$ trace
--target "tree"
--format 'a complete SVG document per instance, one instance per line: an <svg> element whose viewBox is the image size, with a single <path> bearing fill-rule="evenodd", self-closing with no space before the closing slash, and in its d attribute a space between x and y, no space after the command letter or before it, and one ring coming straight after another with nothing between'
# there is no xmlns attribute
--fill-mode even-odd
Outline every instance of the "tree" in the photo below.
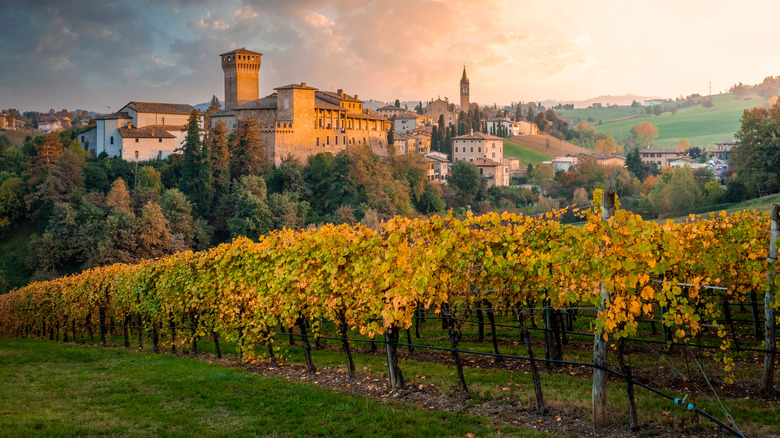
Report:
<svg viewBox="0 0 780 438"><path fill-rule="evenodd" d="M175 249L180 250L192 249L194 245L195 235L195 227L192 212L192 204L188 201L183 193L176 188L166 190L160 199L160 206L162 213L167 221L174 241L176 240Z"/></svg>
<svg viewBox="0 0 780 438"><path fill-rule="evenodd" d="M14 175L4 179L0 185L0 230L7 228L19 217L24 213L24 204L23 200L24 188L22 179Z"/></svg>
<svg viewBox="0 0 780 438"><path fill-rule="evenodd" d="M160 173L153 166L143 166L138 173L138 188L141 189L147 188L152 190L152 192L158 195L162 194L163 190L163 186Z"/></svg>
<svg viewBox="0 0 780 438"><path fill-rule="evenodd" d="M126 213L130 214L132 212L130 196L129 192L123 179L119 178L112 183L111 189L108 194L106 201L106 205L113 208L114 211Z"/></svg>
<svg viewBox="0 0 780 438"><path fill-rule="evenodd" d="M734 176L736 180L744 185L751 197L777 192L780 188L780 135L780 100L769 109L761 108L755 108L744 111L741 120L741 127L735 135L736 144L731 153L730 159L734 164Z"/></svg>
<svg viewBox="0 0 780 438"><path fill-rule="evenodd" d="M210 163L210 168L212 173L211 179L214 190L214 199L217 200L222 196L228 193L229 189L231 175L230 174L230 160L227 137L227 127L223 121L218 121L212 131L211 135L208 140L208 147Z"/></svg>
<svg viewBox="0 0 780 438"><path fill-rule="evenodd" d="M641 159L641 155L638 148L634 148L626 157L626 166L628 170L638 178L642 179L641 178L644 173L644 165Z"/></svg>
<svg viewBox="0 0 780 438"><path fill-rule="evenodd" d="M680 212L699 205L702 198L702 194L694 178L693 173L689 167L678 167L674 168L666 168L662 173L660 178L657 178L649 195L650 202L655 210L660 213Z"/></svg>
<svg viewBox="0 0 780 438"><path fill-rule="evenodd" d="M455 188L460 206L472 205L481 187L482 179L478 168L472 164L464 161L459 161L450 167L450 176L448 180L448 184Z"/></svg>
<svg viewBox="0 0 780 438"><path fill-rule="evenodd" d="M677 144L676 149L677 152L687 153L687 152L689 148L689 143L684 139L680 139Z"/></svg>
<svg viewBox="0 0 780 438"><path fill-rule="evenodd" d="M209 108L208 106L206 113L210 115L213 114L220 112L222 108L219 100L216 95L212 95L212 99L211 97Z"/></svg>
<svg viewBox="0 0 780 438"><path fill-rule="evenodd" d="M399 99L396 99L394 103L394 106L398 108L400 108L400 103Z"/></svg>
<svg viewBox="0 0 780 438"><path fill-rule="evenodd" d="M648 122L642 122L633 127L631 131L637 143L642 146L647 147L651 145L653 140L658 137L658 130L655 126Z"/></svg>
<svg viewBox="0 0 780 438"><path fill-rule="evenodd" d="M239 179L243 176L248 175L262 175L269 167L265 142L261 136L259 122L252 118L239 120L235 129L232 133L229 139L230 172L232 179Z"/></svg>
<svg viewBox="0 0 780 438"><path fill-rule="evenodd" d="M234 193L236 200L235 214L228 222L227 226L232 237L245 236L256 241L262 235L270 232L273 228L271 213L267 204L266 182L260 177L251 175L244 175L235 186Z"/></svg>
<svg viewBox="0 0 780 438"><path fill-rule="evenodd" d="M607 154L613 154L617 151L618 145L614 138L608 136L608 138L596 141L595 151L600 153Z"/></svg>
<svg viewBox="0 0 780 438"><path fill-rule="evenodd" d="M198 124L199 114L197 110L193 110L188 121L188 129L184 149L184 161L182 167L182 177L179 185L180 189L195 205L199 213L203 216L207 215L210 210L214 191L211 182L211 174L208 150L200 139L200 130Z"/></svg>

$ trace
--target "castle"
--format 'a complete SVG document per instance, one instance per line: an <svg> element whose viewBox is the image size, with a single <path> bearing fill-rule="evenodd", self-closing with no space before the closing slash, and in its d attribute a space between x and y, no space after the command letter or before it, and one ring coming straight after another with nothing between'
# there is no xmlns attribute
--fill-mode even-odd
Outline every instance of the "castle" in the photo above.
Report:
<svg viewBox="0 0 780 438"><path fill-rule="evenodd" d="M287 85L275 88L275 92L263 98L259 97L258 77L262 54L241 48L220 55L224 77L226 110L211 116L211 126L222 120L231 129L242 119L254 119L259 122L269 159L276 165L280 165L283 158L292 157L303 163L311 156L321 152L337 153L357 144L367 145L376 155L389 156L387 133L392 124L384 117L363 108L363 102L355 95L345 94L341 88L335 92L319 90L304 83Z"/></svg>

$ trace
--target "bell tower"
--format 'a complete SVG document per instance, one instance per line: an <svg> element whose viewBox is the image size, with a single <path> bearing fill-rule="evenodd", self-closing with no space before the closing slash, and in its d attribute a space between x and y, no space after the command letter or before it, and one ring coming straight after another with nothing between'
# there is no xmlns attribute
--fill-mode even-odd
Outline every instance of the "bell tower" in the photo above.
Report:
<svg viewBox="0 0 780 438"><path fill-rule="evenodd" d="M221 63L224 74L225 100L225 108L231 110L247 102L259 99L259 70L261 66L261 60L262 54L241 48L236 50L221 54Z"/></svg>
<svg viewBox="0 0 780 438"><path fill-rule="evenodd" d="M470 107L469 92L469 81L466 74L466 70L464 65L462 77L460 81L460 110L467 113Z"/></svg>

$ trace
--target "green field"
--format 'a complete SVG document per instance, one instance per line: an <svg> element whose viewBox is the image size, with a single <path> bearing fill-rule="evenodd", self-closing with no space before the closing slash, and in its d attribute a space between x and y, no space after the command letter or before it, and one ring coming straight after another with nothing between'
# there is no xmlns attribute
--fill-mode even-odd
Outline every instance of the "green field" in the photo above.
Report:
<svg viewBox="0 0 780 438"><path fill-rule="evenodd" d="M674 116L670 111L657 116L644 114L632 116L627 112L636 108L592 109L561 111L562 116L583 118L591 117L595 120L602 120L602 124L594 124L595 128L600 132L613 137L620 142L627 137L634 126L642 122L649 122L658 128L659 136L654 143L661 148L674 148L680 139L686 139L691 147L695 146L706 148L713 146L716 142L733 140L734 133L738 131L743 111L765 103L764 99L755 96L740 100L735 100L732 94L713 95L713 107L705 108L700 105L681 109Z"/></svg>
<svg viewBox="0 0 780 438"><path fill-rule="evenodd" d="M586 120L590 119L589 123L594 126L600 122L612 121L625 118L641 116L645 115L645 108L641 107L619 106L620 107L600 108L586 108L570 110L555 110L559 116L565 117L571 120L570 127L574 126L582 120Z"/></svg>
<svg viewBox="0 0 780 438"><path fill-rule="evenodd" d="M535 164L551 160L552 156L535 151L525 146L513 143L507 140L504 140L504 157L508 156L516 158L520 160L521 166L526 166L529 164Z"/></svg>
<svg viewBox="0 0 780 438"><path fill-rule="evenodd" d="M292 383L282 378L263 377L246 371L198 360L117 349L29 340L0 339L0 437L63 436L357 436L494 436L535 436L532 432L509 426L496 427L486 418L425 409L390 399L386 402L338 393L309 384Z"/></svg>

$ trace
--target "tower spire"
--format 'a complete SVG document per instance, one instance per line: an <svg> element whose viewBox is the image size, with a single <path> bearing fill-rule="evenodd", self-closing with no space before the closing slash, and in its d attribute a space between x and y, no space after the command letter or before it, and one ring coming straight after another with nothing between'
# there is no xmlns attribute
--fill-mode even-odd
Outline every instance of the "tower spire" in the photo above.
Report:
<svg viewBox="0 0 780 438"><path fill-rule="evenodd" d="M460 81L460 107L461 111L467 112L470 106L469 93L469 81L466 72L466 68L465 64L464 64L462 77Z"/></svg>

